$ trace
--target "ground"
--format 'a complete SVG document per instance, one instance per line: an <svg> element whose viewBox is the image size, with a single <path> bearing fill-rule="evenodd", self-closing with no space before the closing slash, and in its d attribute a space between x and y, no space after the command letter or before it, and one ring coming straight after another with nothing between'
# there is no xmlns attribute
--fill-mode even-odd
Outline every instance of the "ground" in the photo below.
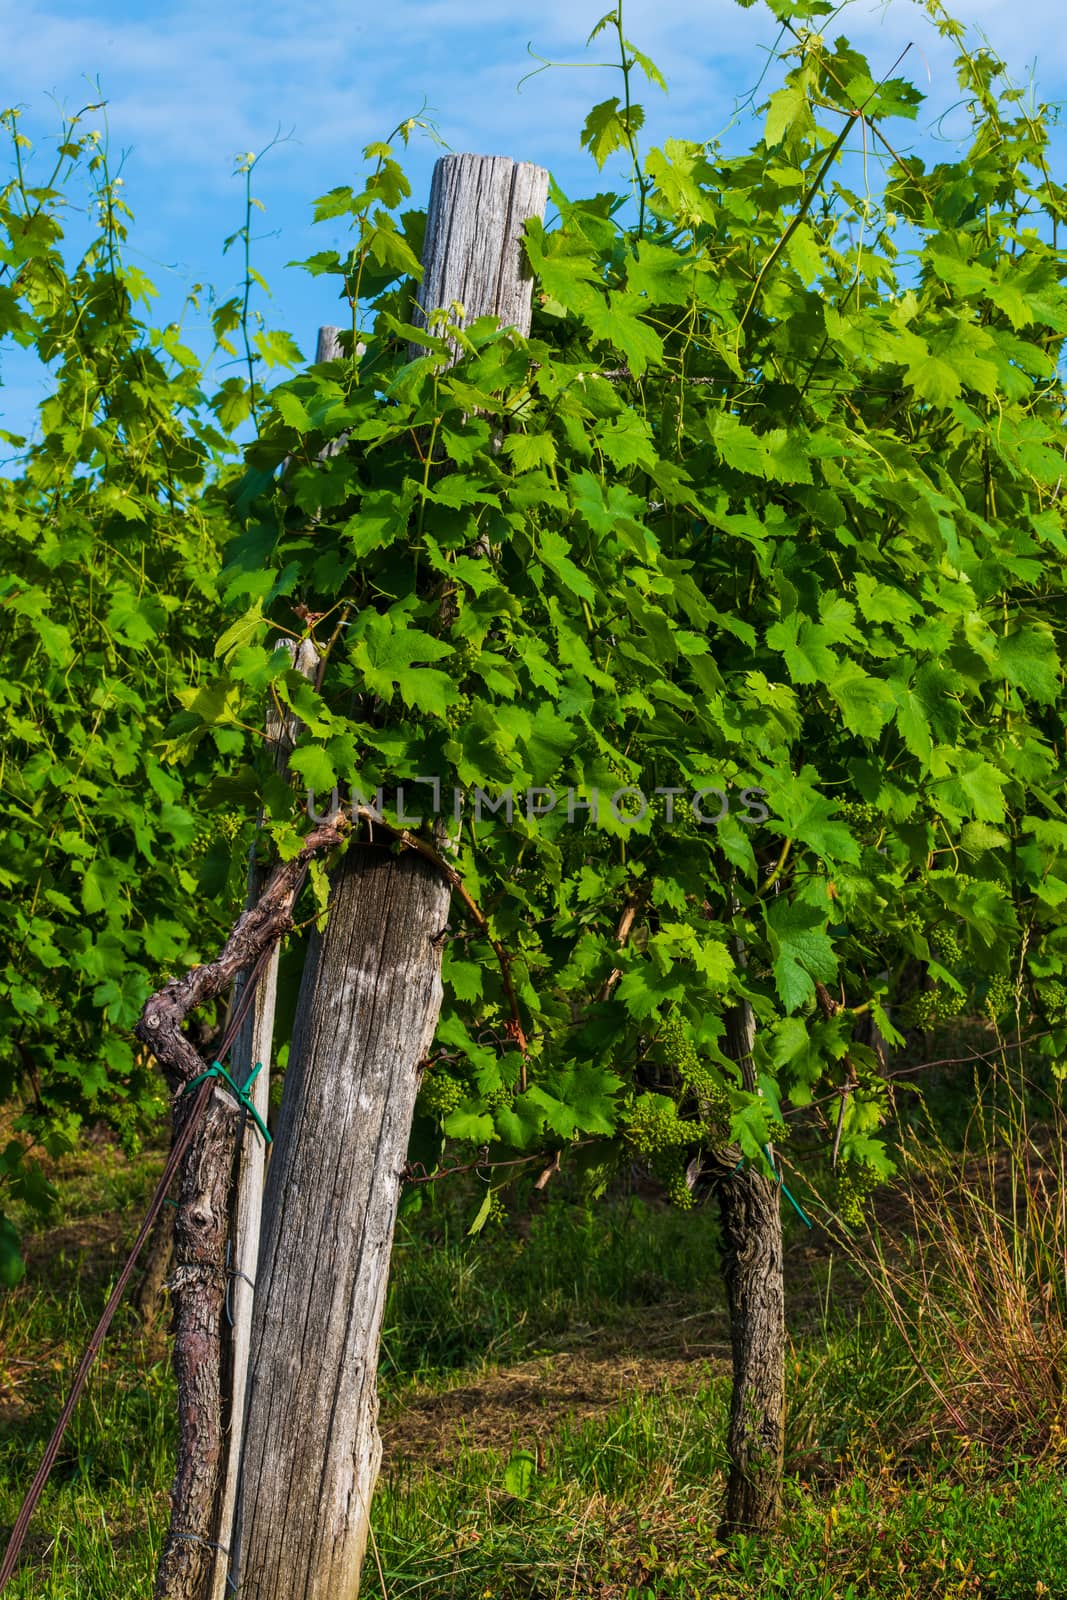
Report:
<svg viewBox="0 0 1067 1600"><path fill-rule="evenodd" d="M619 1195L609 1206L584 1206L562 1193L474 1240L465 1236L471 1207L462 1194L426 1196L401 1218L383 1340L382 1398L383 1469L364 1584L364 1600L493 1600L653 1600L788 1596L790 1600L1023 1600L1067 1595L1067 1505L1057 1409L1067 1391L1067 1337L1046 1365L1045 1386L997 1411L997 1385L972 1405L975 1374L960 1368L969 1400L952 1402L964 1426L954 1434L937 1399L954 1374L937 1367L934 1345L918 1347L827 1233L786 1218L791 1336L789 1472L785 1526L775 1541L718 1540L729 1366L727 1330L712 1211L680 1215L647 1198ZM154 1560L167 1516L174 1406L163 1321L146 1330L127 1307L108 1341L37 1516L11 1600L99 1600L151 1594ZM62 1165L63 1223L28 1234L26 1280L0 1302L0 1518L10 1524L162 1159L151 1150L132 1160L102 1137ZM957 1298L947 1324L992 1353L997 1328L966 1330L967 1305ZM882 1224L899 1241L911 1212L904 1192L885 1200ZM928 1174L924 1193L940 1221L963 1227L968 1207L940 1202ZM963 1255L996 1262L995 1240L963 1241ZM1045 1342L1064 1333L1060 1314L1040 1329ZM1024 1384L1037 1359L1018 1345ZM1036 1140L1047 1166L1056 1151ZM1028 1404L1034 1427L1019 1431Z"/></svg>

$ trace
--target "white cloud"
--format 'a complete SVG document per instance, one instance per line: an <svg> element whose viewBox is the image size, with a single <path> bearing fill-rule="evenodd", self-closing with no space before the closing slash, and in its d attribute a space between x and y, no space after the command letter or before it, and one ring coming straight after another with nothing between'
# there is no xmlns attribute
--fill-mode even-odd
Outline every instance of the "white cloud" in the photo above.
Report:
<svg viewBox="0 0 1067 1600"><path fill-rule="evenodd" d="M0 0L0 104L25 103L24 131L47 147L58 125L50 91L67 111L84 104L99 73L115 152L130 149L123 172L137 221L131 244L164 289L163 315L175 315L191 279L207 276L229 290L241 274L238 260L220 257L221 240L241 224L241 188L232 175L235 152L262 149L278 131L293 138L274 149L256 174L254 188L268 208L256 221L256 262L279 294L270 316L299 333L334 314L324 283L280 270L286 261L341 242L339 225L310 228L310 200L327 188L356 177L364 143L383 136L427 96L450 147L536 160L552 167L570 192L617 182L622 163L612 163L601 181L578 147L578 132L590 103L618 92L617 73L607 68L554 68L516 86L538 63L526 53L527 40L541 56L576 62L611 59L607 34L586 53L585 34L610 0L591 0L577 11L573 0L378 0L322 0L313 10L272 0L161 0L151 12L127 0ZM777 29L764 5L743 9L731 0L625 0L626 32L660 64L671 85L670 99L642 84L649 138L714 136L728 124L736 101L755 86ZM903 69L928 93L930 116L957 98L949 45L937 38L921 0L853 0L826 31L847 34L882 73L910 41L916 45ZM1067 41L1059 0L955 0L962 20L981 27L1024 82L1039 40L1039 84L1047 95L1067 94ZM418 140L407 155L418 204L425 195L435 148ZM900 123L905 144L918 135Z"/></svg>
<svg viewBox="0 0 1067 1600"><path fill-rule="evenodd" d="M449 142L484 146L496 136L522 138L530 150L551 158L573 146L575 118L593 95L611 93L607 72L557 69L532 80L516 95L517 80L536 64L524 54L527 39L541 54L582 61L585 31L605 0L594 0L579 24L571 0L550 0L504 10L486 0L400 0L376 10L328 1L311 12L272 0L239 0L224 8L183 0L157 10L99 20L43 2L26 7L9 0L0 8L7 48L4 90L43 111L42 96L53 88L69 107L85 96L84 74L101 74L116 140L134 146L139 165L172 170L177 160L196 172L196 188L227 189L230 159L236 150L261 147L279 127L300 139L300 152L282 152L283 164L316 163L319 153L348 151L387 129L425 93L439 109ZM725 123L737 91L754 83L776 28L762 5L744 11L731 0L628 0L626 28L661 63L672 85L672 106L681 127L697 112L702 133ZM1042 39L1042 73L1054 82L1067 76L1067 35L1050 0L1007 8L1001 0L958 0L964 20L986 26L993 43L1024 73L1036 39ZM942 74L947 54L915 0L855 1L833 25L871 50L872 64L883 69L910 38ZM590 53L605 59L612 41L605 34ZM923 78L922 58L915 54L911 71Z"/></svg>

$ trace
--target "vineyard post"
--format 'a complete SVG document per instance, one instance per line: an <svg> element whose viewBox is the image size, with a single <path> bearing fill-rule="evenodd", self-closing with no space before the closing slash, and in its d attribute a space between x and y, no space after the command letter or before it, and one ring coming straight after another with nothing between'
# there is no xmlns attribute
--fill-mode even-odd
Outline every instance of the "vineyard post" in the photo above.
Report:
<svg viewBox="0 0 1067 1600"><path fill-rule="evenodd" d="M333 885L327 929L314 937L305 970L264 1206L264 1228L258 1267L243 1453L231 1544L231 1576L244 1600L347 1600L356 1593L369 1527L369 1509L380 1460L376 1372L391 1245L421 1063L431 1043L441 1002L440 957L448 920L450 887L442 871L414 852L393 853L384 837L352 844ZM441 158L434 171L426 236L422 304L426 312L459 303L464 323L488 313L528 334L532 294L519 245L526 219L544 214L548 174L528 164L465 155Z"/></svg>

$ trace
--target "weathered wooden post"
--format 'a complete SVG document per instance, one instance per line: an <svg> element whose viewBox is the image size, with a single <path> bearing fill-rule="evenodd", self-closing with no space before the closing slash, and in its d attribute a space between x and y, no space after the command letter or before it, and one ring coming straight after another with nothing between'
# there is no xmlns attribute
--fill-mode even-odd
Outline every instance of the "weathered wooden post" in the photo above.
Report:
<svg viewBox="0 0 1067 1600"><path fill-rule="evenodd" d="M391 1245L421 1061L430 1047L440 1007L440 939L448 919L449 885L439 870L413 852L397 856L374 845L353 843L333 886L327 929L314 937L305 972L267 1190L257 1283L243 1455L231 1549L231 1576L243 1600L352 1600L357 1593L380 1457L376 1373ZM531 295L519 245L525 220L544 213L548 173L501 158L454 156L438 161L431 190L421 302L425 312L459 301L467 321L488 313L528 333Z"/></svg>
<svg viewBox="0 0 1067 1600"><path fill-rule="evenodd" d="M319 364L340 359L344 356L340 341L340 329L334 326L325 325L318 329L315 362Z"/></svg>

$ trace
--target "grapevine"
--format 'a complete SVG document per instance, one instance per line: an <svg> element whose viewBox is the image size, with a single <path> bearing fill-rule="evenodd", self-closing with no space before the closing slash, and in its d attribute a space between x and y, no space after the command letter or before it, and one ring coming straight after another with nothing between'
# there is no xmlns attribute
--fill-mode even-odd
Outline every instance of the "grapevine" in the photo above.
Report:
<svg viewBox="0 0 1067 1600"><path fill-rule="evenodd" d="M1015 1010L1017 993L1015 984L1009 977L998 975L989 980L984 999L984 1008L994 1019Z"/></svg>
<svg viewBox="0 0 1067 1600"><path fill-rule="evenodd" d="M960 1015L966 1004L966 995L943 985L924 991L912 998L906 1009L911 1020L916 1026L929 1027L940 1022L944 1022Z"/></svg>
<svg viewBox="0 0 1067 1600"><path fill-rule="evenodd" d="M463 727L469 719L471 708L471 700L469 695L463 693L447 709L444 716L445 725L451 731L455 731Z"/></svg>
<svg viewBox="0 0 1067 1600"><path fill-rule="evenodd" d="M958 936L952 928L939 924L930 930L928 938L931 947L941 964L953 971L957 971L963 960L963 952Z"/></svg>

